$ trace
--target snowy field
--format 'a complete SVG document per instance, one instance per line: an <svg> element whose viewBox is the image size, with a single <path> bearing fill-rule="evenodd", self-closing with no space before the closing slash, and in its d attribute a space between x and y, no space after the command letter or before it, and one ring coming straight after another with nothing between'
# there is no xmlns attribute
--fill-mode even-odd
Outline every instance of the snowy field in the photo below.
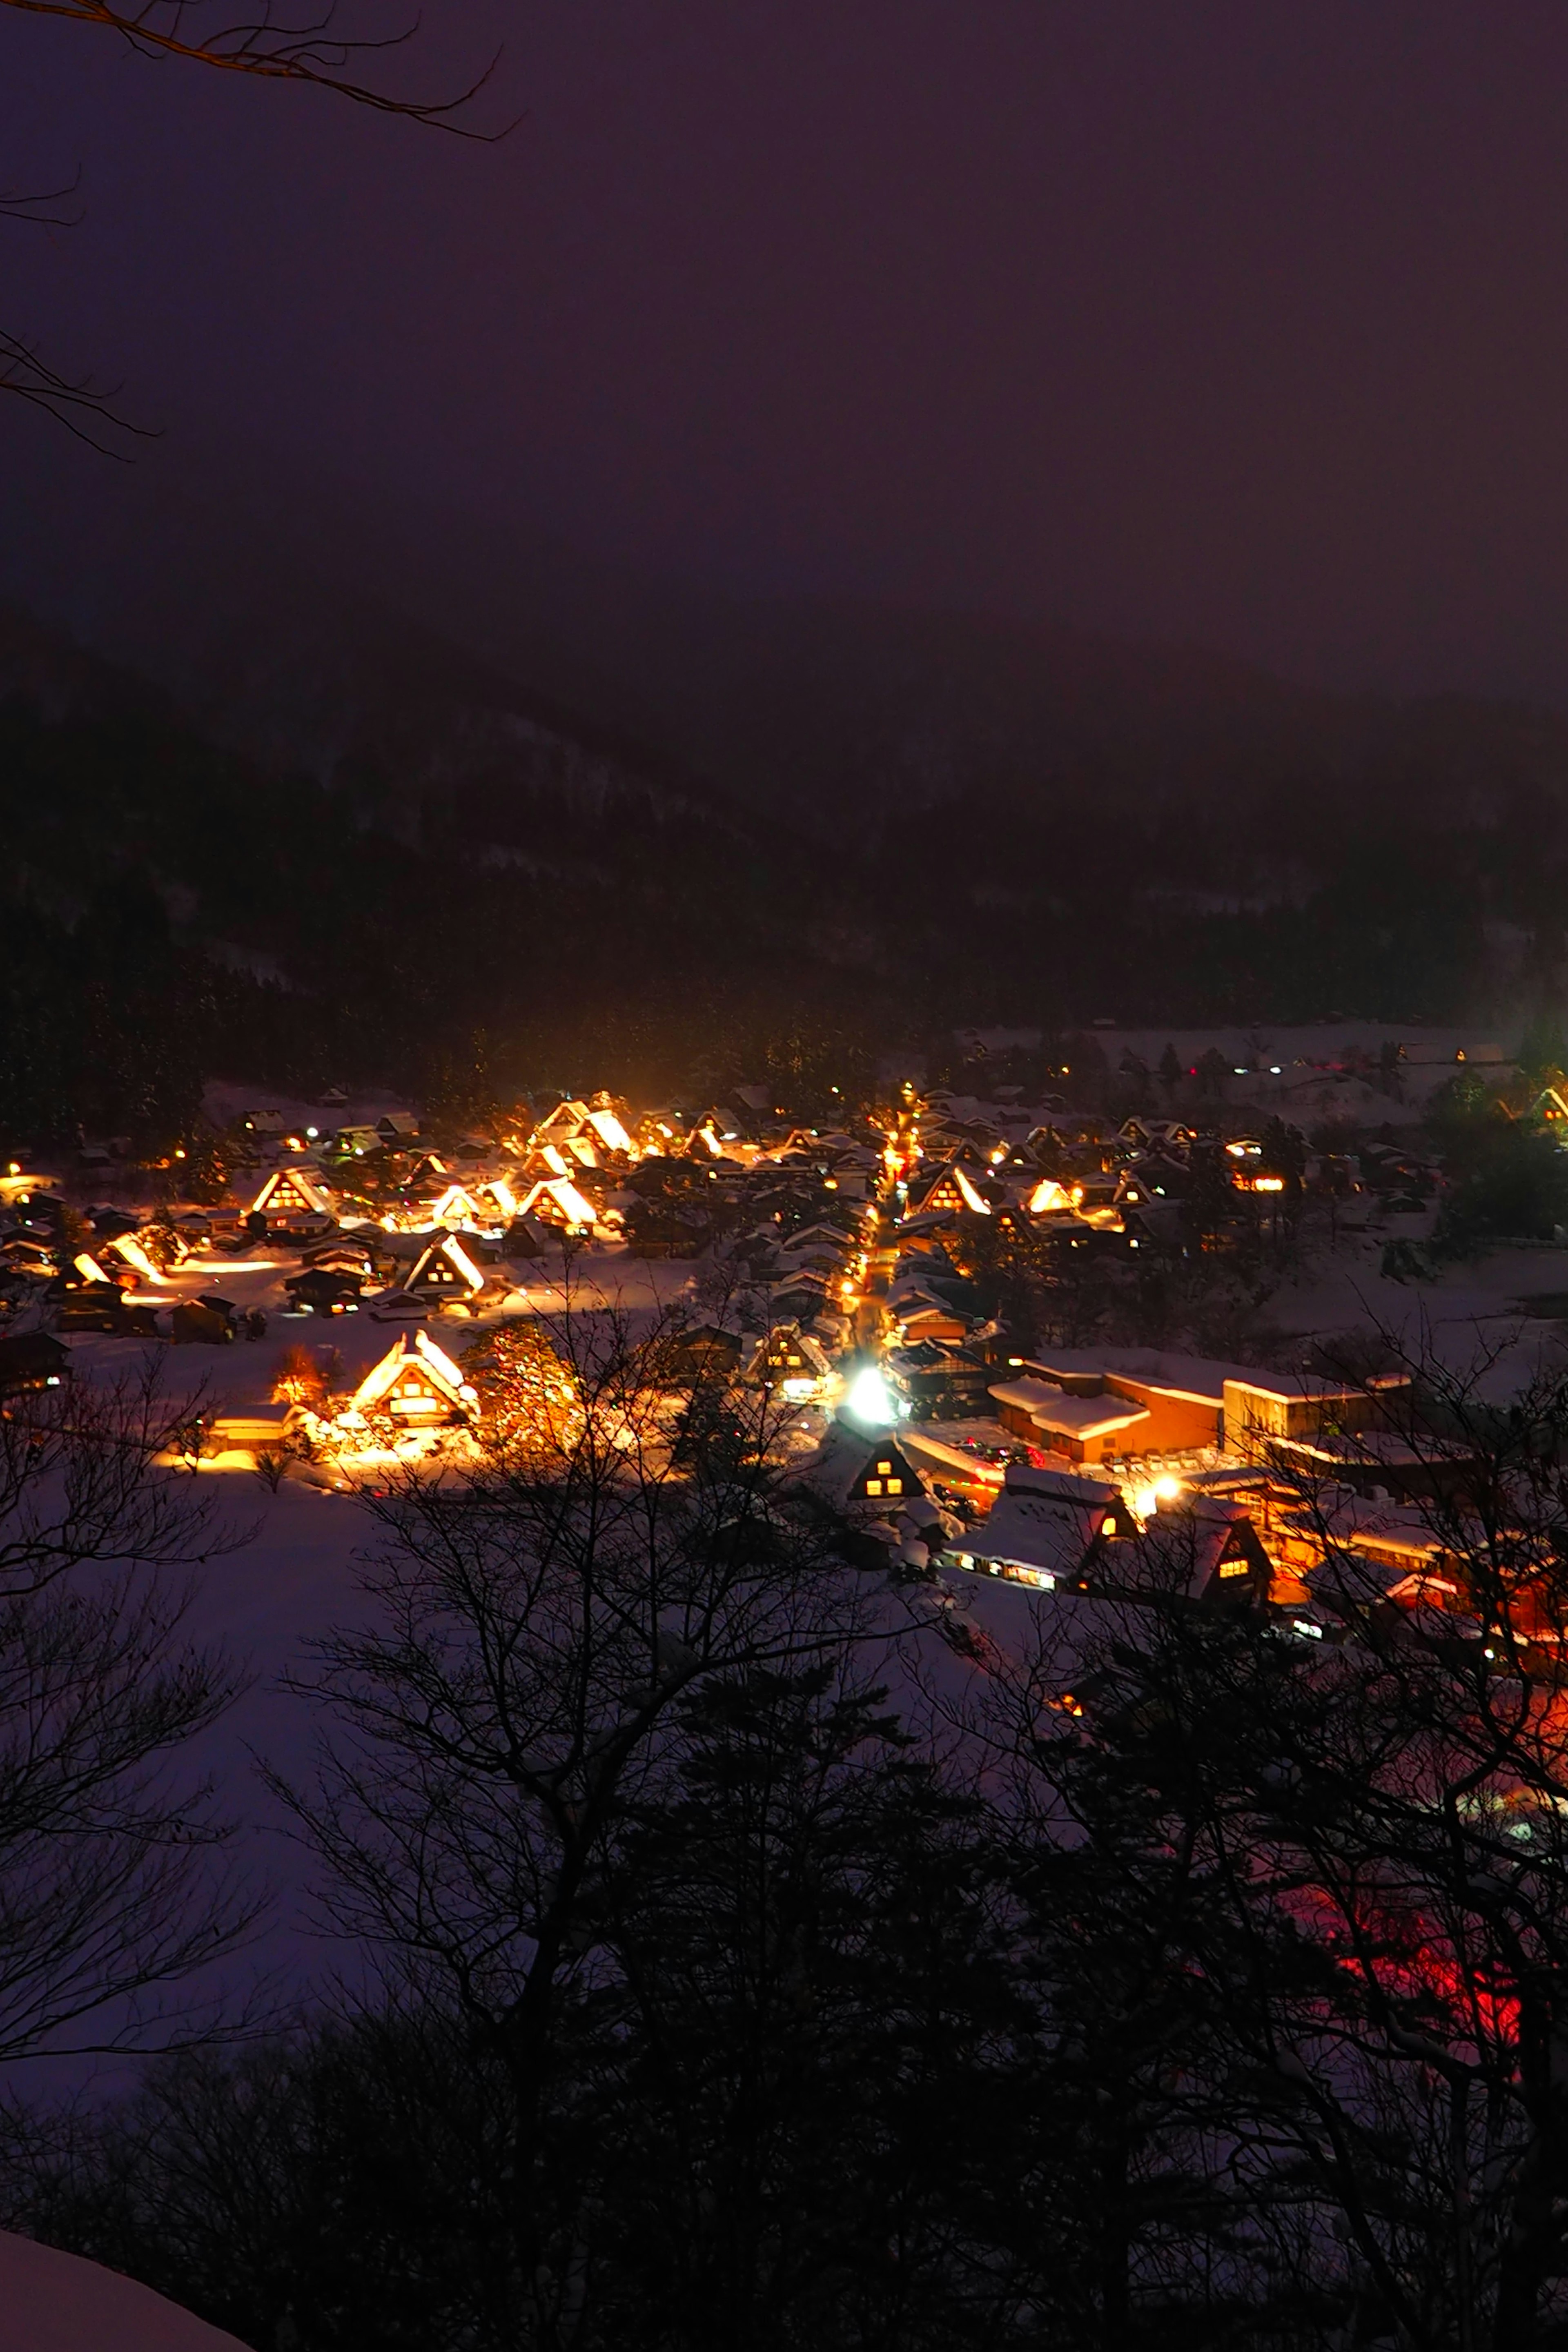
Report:
<svg viewBox="0 0 1568 2352"><path fill-rule="evenodd" d="M376 1534L361 1503L311 1465L298 1465L273 1494L237 1453L197 1474L240 1542L204 1571L194 1608L193 1631L227 1649L249 1677L246 1695L205 1743L200 1758L243 1829L246 1866L273 1889L267 1925L247 1954L226 1970L232 1983L267 1979L280 2002L324 1981L344 1958L342 1948L311 1933L308 1898L310 1864L258 1774L262 1759L293 1779L308 1777L317 1711L282 1687L289 1674L310 1671L311 1642L365 1617L356 1557ZM1451 1266L1434 1283L1398 1283L1381 1275L1382 1250L1399 1221L1372 1231L1347 1230L1268 1301L1264 1315L1277 1335L1295 1340L1378 1328L1415 1353L1426 1349L1456 1370L1486 1358L1488 1393L1509 1394L1541 1364L1568 1361L1568 1247L1498 1247L1472 1266ZM301 1341L339 1350L338 1388L352 1387L406 1327L377 1322L368 1311L326 1318L280 1311L282 1276L299 1262L290 1253L262 1248L237 1262L202 1253L160 1286L165 1300L217 1290L241 1308L264 1307L269 1325L263 1341L175 1347L82 1335L71 1340L73 1359L89 1377L129 1373L154 1354L173 1393L202 1388L214 1410L241 1410L268 1399L281 1350ZM700 1278L689 1264L643 1261L614 1249L583 1253L572 1268L571 1304L575 1312L609 1307L640 1317L691 1297ZM530 1270L504 1311L555 1315L567 1304L553 1256L547 1275ZM453 1355L496 1318L446 1311L430 1315L431 1334ZM118 2063L95 2070L112 2085L126 2077Z"/></svg>
<svg viewBox="0 0 1568 2352"><path fill-rule="evenodd" d="M356 1555L376 1532L351 1488L314 1465L296 1465L275 1494L256 1475L247 1454L231 1451L196 1472L235 1544L198 1576L189 1630L200 1642L220 1643L246 1673L249 1687L227 1717L191 1754L196 1768L214 1776L230 1816L244 1824L240 1849L247 1870L273 1889L267 1927L243 1956L226 1964L225 1981L237 1990L265 1979L282 2003L322 1979L342 1958L341 1948L310 1936L304 1894L310 1865L259 1774L263 1759L296 1780L308 1774L317 1712L281 1687L289 1672L309 1670L310 1640L364 1619L368 1605L358 1591ZM153 1362L170 1398L217 1412L241 1411L268 1399L281 1352L297 1344L336 1349L342 1361L333 1385L351 1388L410 1326L377 1322L367 1310L328 1318L280 1311L282 1276L299 1264L294 1255L262 1249L238 1262L200 1253L150 1294L166 1302L216 1291L242 1309L260 1306L269 1317L266 1339L205 1347L79 1335L68 1341L79 1378L135 1380ZM532 1273L495 1314L431 1311L426 1327L441 1347L455 1355L506 1314L613 1311L645 1319L688 1296L695 1281L689 1266L603 1249L577 1256L569 1286ZM129 2078L120 2062L60 2062L26 2070L29 2088L61 2090L93 2077L112 2089Z"/></svg>

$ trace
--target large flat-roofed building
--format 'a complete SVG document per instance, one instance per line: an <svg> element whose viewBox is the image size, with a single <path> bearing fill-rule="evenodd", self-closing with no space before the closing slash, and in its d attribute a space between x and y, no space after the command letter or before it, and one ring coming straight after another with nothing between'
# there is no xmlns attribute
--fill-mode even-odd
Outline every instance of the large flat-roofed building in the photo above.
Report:
<svg viewBox="0 0 1568 2352"><path fill-rule="evenodd" d="M1299 1444L1386 1426L1391 1411L1410 1388L1409 1375L1402 1372L1344 1384L1305 1373L1278 1372L1180 1354L1140 1349L1056 1350L1017 1367L1020 1380L1080 1400L1119 1401L1130 1416L1116 1441L1088 1458L1220 1451L1248 1460L1263 1460L1272 1441Z"/></svg>

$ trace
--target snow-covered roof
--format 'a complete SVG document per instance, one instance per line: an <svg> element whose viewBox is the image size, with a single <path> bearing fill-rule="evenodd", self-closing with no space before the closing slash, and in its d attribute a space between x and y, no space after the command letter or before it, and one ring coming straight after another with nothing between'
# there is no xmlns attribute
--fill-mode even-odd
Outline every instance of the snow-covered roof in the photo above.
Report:
<svg viewBox="0 0 1568 2352"><path fill-rule="evenodd" d="M5 2312L4 2340L29 2352L244 2352L238 2339L202 2320L146 2286L95 2263L9 2232L0 2232L0 2308Z"/></svg>
<svg viewBox="0 0 1568 2352"><path fill-rule="evenodd" d="M1028 1412L1037 1427L1082 1441L1111 1433L1149 1418L1147 1409L1115 1396L1088 1397L1073 1395L1042 1380L1026 1378L993 1385L988 1391L996 1402Z"/></svg>
<svg viewBox="0 0 1568 2352"><path fill-rule="evenodd" d="M1050 1496L1014 1492L1003 1494L982 1527L961 1549L979 1558L1023 1567L1057 1583L1076 1580L1107 1518L1116 1521L1118 1498L1109 1487L1094 1504L1065 1502Z"/></svg>

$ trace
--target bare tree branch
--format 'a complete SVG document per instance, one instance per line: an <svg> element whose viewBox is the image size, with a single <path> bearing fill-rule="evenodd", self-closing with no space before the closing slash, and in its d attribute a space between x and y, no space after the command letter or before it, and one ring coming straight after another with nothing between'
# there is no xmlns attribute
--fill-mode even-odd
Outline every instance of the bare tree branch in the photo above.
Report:
<svg viewBox="0 0 1568 2352"><path fill-rule="evenodd" d="M120 413L113 404L119 387L100 390L89 378L67 378L55 370L26 341L0 329L0 393L11 394L45 412L74 436L97 451L121 463L132 462L127 452L113 446L108 436L118 433L143 440L161 438L159 429L142 426ZM39 218L13 211L10 217Z"/></svg>
<svg viewBox="0 0 1568 2352"><path fill-rule="evenodd" d="M356 77L352 61L403 47L419 29L416 16L397 32L381 37L346 37L333 33L335 9L297 24L280 21L268 5L255 19L216 23L204 31L196 22L203 0L143 0L142 5L119 6L110 0L0 0L0 6L109 31L147 58L172 58L228 73L322 89L374 111L399 116L464 139L490 143L510 135L514 121L489 131L459 118L489 84L501 59L499 47L479 76L449 97L430 100L399 96ZM39 409L96 451L126 464L132 460L117 437L143 440L160 437L155 429L136 424L115 406L120 387L101 388L88 378L70 378L50 365L27 339L0 330L0 391ZM38 193L0 192L0 217L41 226L78 226L83 215L49 209L77 193L79 170L67 187Z"/></svg>
<svg viewBox="0 0 1568 2352"><path fill-rule="evenodd" d="M166 56L257 79L289 81L325 89L373 110L403 116L465 138L490 142L505 136L512 124L488 132L455 120L488 85L501 59L499 48L478 77L453 96L437 100L402 98L354 78L348 70L352 59L403 47L418 30L417 17L396 34L376 37L336 36L332 31L335 11L295 26L279 22L269 6L255 20L220 25L203 34L194 25L200 0L147 0L142 6L121 7L107 0L0 0L0 5L111 31L144 57Z"/></svg>

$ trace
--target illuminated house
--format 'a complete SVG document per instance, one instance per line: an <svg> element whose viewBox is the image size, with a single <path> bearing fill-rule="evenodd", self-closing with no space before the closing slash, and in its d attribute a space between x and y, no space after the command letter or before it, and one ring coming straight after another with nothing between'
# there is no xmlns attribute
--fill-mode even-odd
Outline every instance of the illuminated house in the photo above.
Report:
<svg viewBox="0 0 1568 2352"><path fill-rule="evenodd" d="M954 1163L938 1170L928 1182L918 1188L911 1187L908 1202L909 1214L970 1213L991 1215L992 1205L963 1166Z"/></svg>
<svg viewBox="0 0 1568 2352"><path fill-rule="evenodd" d="M944 1302L910 1297L891 1311L895 1314L902 1346L916 1346L925 1343L940 1345L959 1345L969 1336L973 1321Z"/></svg>
<svg viewBox="0 0 1568 2352"><path fill-rule="evenodd" d="M423 1329L406 1331L368 1374L353 1400L353 1410L363 1416L377 1412L391 1414L411 1426L430 1427L469 1416L478 1398L474 1388L464 1381L458 1367Z"/></svg>
<svg viewBox="0 0 1568 2352"><path fill-rule="evenodd" d="M531 1147L525 1166L525 1174L536 1180L551 1177L564 1178L571 1174L574 1162L569 1160L563 1148L552 1140L547 1139Z"/></svg>
<svg viewBox="0 0 1568 2352"><path fill-rule="evenodd" d="M635 1132L635 1141L643 1153L654 1156L670 1156L684 1149L688 1124L683 1113L668 1109L647 1113L638 1123Z"/></svg>
<svg viewBox="0 0 1568 2352"><path fill-rule="evenodd" d="M587 1122L602 1148L613 1153L630 1155L633 1150L632 1139L624 1124L614 1109L607 1107L592 1108L587 1115Z"/></svg>
<svg viewBox="0 0 1568 2352"><path fill-rule="evenodd" d="M162 1271L135 1233L113 1236L102 1245L102 1255L107 1257L111 1255L134 1274L156 1285L163 1279Z"/></svg>
<svg viewBox="0 0 1568 2352"><path fill-rule="evenodd" d="M1373 1375L1362 1381L1343 1385L1307 1375L1253 1372L1225 1379L1223 1393L1226 1449L1248 1460L1265 1461L1278 1454L1289 1457L1318 1451L1331 1463L1334 1455L1322 1452L1324 1438L1340 1438L1388 1426L1389 1413L1407 1404L1412 1383L1408 1372Z"/></svg>
<svg viewBox="0 0 1568 2352"><path fill-rule="evenodd" d="M759 1341L749 1368L750 1376L770 1389L778 1389L787 1397L804 1400L816 1394L829 1372L828 1360L819 1344L795 1322L780 1323Z"/></svg>
<svg viewBox="0 0 1568 2352"><path fill-rule="evenodd" d="M488 1215L481 1202L459 1183L451 1182L433 1205L430 1212L433 1223L437 1226L465 1225L475 1229L493 1221L493 1215Z"/></svg>
<svg viewBox="0 0 1568 2352"><path fill-rule="evenodd" d="M1046 1590L1081 1587L1104 1539L1131 1534L1135 1522L1116 1489L1105 1483L1037 1472L1026 1487L1010 1476L1006 1490L984 1522L952 1546L949 1557L959 1568Z"/></svg>
<svg viewBox="0 0 1568 2352"><path fill-rule="evenodd" d="M407 1278L405 1289L418 1297L470 1299L484 1289L486 1277L464 1246L461 1240L444 1228L437 1228Z"/></svg>
<svg viewBox="0 0 1568 2352"><path fill-rule="evenodd" d="M275 1218L303 1215L331 1216L329 1198L302 1170L284 1167L274 1171L264 1181L252 1205L251 1213Z"/></svg>
<svg viewBox="0 0 1568 2352"><path fill-rule="evenodd" d="M566 1098L560 1102L535 1128L532 1139L536 1148L542 1148L548 1141L563 1142L570 1136L580 1131L588 1116L588 1103L574 1098Z"/></svg>
<svg viewBox="0 0 1568 2352"><path fill-rule="evenodd" d="M1274 1569L1247 1507L1232 1500L1200 1494L1162 1502L1130 1541L1105 1547L1089 1565L1089 1590L1205 1601L1222 1599L1263 1602L1269 1597Z"/></svg>
<svg viewBox="0 0 1568 2352"><path fill-rule="evenodd" d="M100 1285L114 1287L110 1276L89 1252L84 1250L77 1254L72 1262L73 1269L84 1286Z"/></svg>
<svg viewBox="0 0 1568 2352"><path fill-rule="evenodd" d="M803 1466L802 1479L835 1508L859 1516L880 1517L928 1500L924 1481L901 1449L890 1438L865 1435L840 1421L835 1423L815 1457Z"/></svg>
<svg viewBox="0 0 1568 2352"><path fill-rule="evenodd" d="M910 1500L925 1495L924 1482L898 1447L885 1440L868 1449L857 1474L851 1478L846 1496L847 1502L865 1501Z"/></svg>
<svg viewBox="0 0 1568 2352"><path fill-rule="evenodd" d="M566 1175L537 1181L519 1205L519 1216L532 1218L558 1231L576 1233L590 1231L596 1221L594 1206Z"/></svg>

